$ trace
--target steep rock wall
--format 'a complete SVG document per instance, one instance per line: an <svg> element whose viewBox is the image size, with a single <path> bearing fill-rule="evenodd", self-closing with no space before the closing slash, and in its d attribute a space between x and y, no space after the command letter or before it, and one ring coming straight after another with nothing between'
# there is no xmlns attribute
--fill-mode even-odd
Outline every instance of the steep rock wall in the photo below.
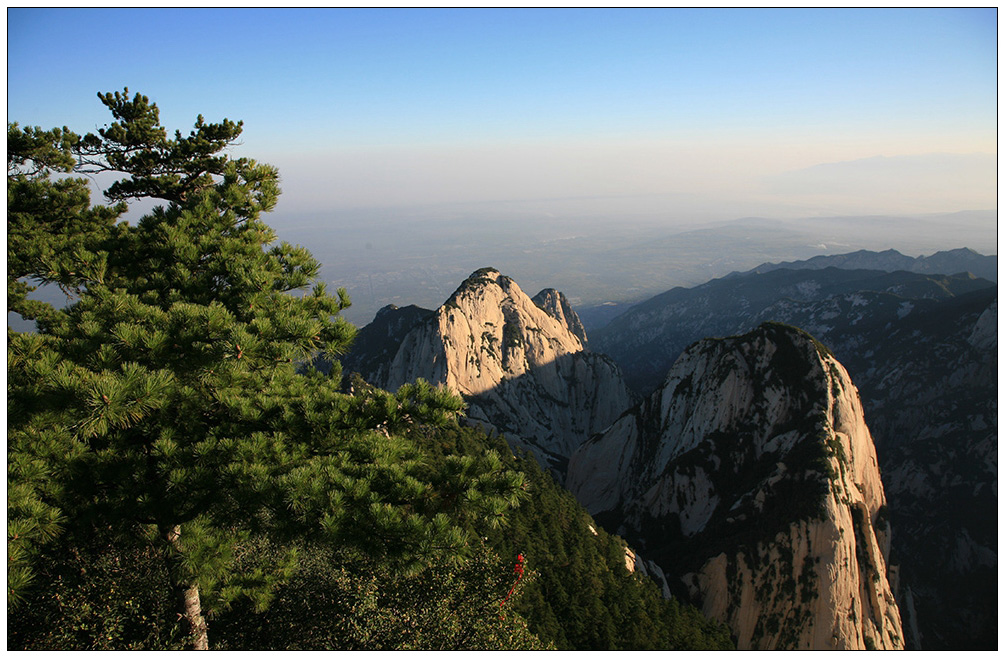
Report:
<svg viewBox="0 0 1005 659"><path fill-rule="evenodd" d="M578 338L584 347L587 345L587 335L583 323L562 292L549 288L541 291L531 299L540 308L564 325L572 334Z"/></svg>
<svg viewBox="0 0 1005 659"><path fill-rule="evenodd" d="M874 448L855 387L844 369L825 348L802 331L778 324L767 324L744 336L698 342L684 353L651 397L571 456L567 486L600 522L620 524L618 531L659 564L681 593L699 603L705 613L729 625L741 649L903 649L901 618L887 575L890 540L883 489Z"/></svg>

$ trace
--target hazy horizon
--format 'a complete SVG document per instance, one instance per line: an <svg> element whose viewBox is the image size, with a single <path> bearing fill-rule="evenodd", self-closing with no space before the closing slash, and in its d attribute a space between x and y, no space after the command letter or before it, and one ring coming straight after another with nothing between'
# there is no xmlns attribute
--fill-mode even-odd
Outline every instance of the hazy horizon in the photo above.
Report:
<svg viewBox="0 0 1005 659"><path fill-rule="evenodd" d="M284 195L266 220L283 240L303 243L325 263L324 278L356 288L355 315L399 294L377 295L373 277L410 282L431 263L430 298L470 265L511 266L534 285L549 272L576 288L593 276L577 276L583 256L660 243L675 235L755 216L789 223L814 218L858 216L931 216L969 210L997 210L997 9L640 9L636 10L62 9L8 8L8 121L86 133L113 121L95 93L128 89L157 102L165 128L187 133L199 113L209 121L244 120L244 134L229 152L278 166ZM910 220L898 231L859 222L851 238L831 241L830 250L853 244L918 254L965 246L986 253L997 240L997 213L987 211L967 227ZM722 254L743 244L702 243L708 254L663 253L663 259L725 264L769 256L793 260L824 239L765 233L758 241L778 240L777 249ZM86 65L79 65L82 34L90 44L115 43L115 47L87 47ZM603 297L604 284L580 298ZM534 259L568 259L545 267ZM653 267L676 267L654 257ZM666 271L652 280L672 281Z"/></svg>

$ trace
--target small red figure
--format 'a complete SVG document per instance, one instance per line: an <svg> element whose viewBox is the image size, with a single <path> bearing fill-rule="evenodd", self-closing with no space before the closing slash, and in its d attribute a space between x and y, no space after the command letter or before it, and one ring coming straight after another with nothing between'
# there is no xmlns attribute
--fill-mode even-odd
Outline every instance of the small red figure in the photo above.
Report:
<svg viewBox="0 0 1005 659"><path fill-rule="evenodd" d="M524 557L521 552L517 557L517 561L514 567L514 573L517 575L514 583L505 597L500 603L500 609L502 607L512 594L523 575L524 569ZM504 615L500 615L500 619L504 619Z"/></svg>

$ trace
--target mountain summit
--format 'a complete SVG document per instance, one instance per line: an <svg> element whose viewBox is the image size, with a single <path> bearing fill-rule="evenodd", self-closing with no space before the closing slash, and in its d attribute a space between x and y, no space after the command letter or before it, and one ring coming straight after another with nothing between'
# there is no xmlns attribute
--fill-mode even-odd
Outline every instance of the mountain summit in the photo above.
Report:
<svg viewBox="0 0 1005 659"><path fill-rule="evenodd" d="M567 485L591 514L641 548L677 583L677 592L700 603L705 614L729 625L740 649L901 649L905 646L900 615L887 574L890 533L875 450L857 392L843 366L820 344L802 330L770 322L743 336L701 341L687 350L674 365L660 389L601 434L580 447L570 460Z"/></svg>
<svg viewBox="0 0 1005 659"><path fill-rule="evenodd" d="M411 327L392 322L400 310L389 309L382 313L379 333L385 340L379 350L392 356L388 366L360 370L362 375L374 384L391 390L419 378L445 386L466 398L469 418L505 434L512 444L523 445L561 470L570 453L591 435L604 429L635 402L611 359L584 349L586 334L563 294L546 288L533 300L511 279L490 268L483 268L471 274L436 312L409 311ZM374 362L355 352L346 358L347 369ZM360 335L369 337L366 327Z"/></svg>

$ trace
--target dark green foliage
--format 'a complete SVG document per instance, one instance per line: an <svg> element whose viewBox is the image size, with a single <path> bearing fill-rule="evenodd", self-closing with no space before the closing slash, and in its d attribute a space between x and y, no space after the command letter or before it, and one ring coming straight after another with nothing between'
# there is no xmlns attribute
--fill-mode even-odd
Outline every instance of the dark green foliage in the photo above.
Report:
<svg viewBox="0 0 1005 659"><path fill-rule="evenodd" d="M544 649L517 614L500 617L500 604L513 583L512 563L501 559L466 531L486 531L504 520L506 506L498 506L497 498L519 499L521 476L509 471L503 481L486 476L485 463L499 467L499 458L476 438L468 439L469 455L411 451L412 468L435 481L438 487L402 505L421 504L429 516L433 509L453 514L457 547L407 551L376 536L382 529L356 530L357 538L317 534L316 541L283 545L274 532L272 537L244 535L231 546L199 551L193 561L229 561L229 576L220 596L205 599L214 647L237 649ZM11 649L170 649L185 644L173 603L162 594L171 577L172 552L139 543L142 534L100 532L96 535L70 537L43 553L38 587L28 592L26 605L11 613ZM429 439L437 434L434 428L425 426L411 430L416 437ZM258 598L236 597L243 592L258 584ZM271 576L276 586L262 592L262 580Z"/></svg>
<svg viewBox="0 0 1005 659"><path fill-rule="evenodd" d="M503 348L505 352L521 344L521 334L519 325L515 322L511 322L508 320L504 323L503 330Z"/></svg>
<svg viewBox="0 0 1005 659"><path fill-rule="evenodd" d="M106 267L100 244L115 232L115 222L126 209L124 203L113 207L91 206L88 181L82 178L66 177L52 178L52 174L64 174L72 171L74 160L70 149L79 142L79 137L64 128L44 131L36 127L20 128L16 123L8 125L8 194L7 239L8 309L28 319L45 318L54 311L50 305L27 297L37 284L57 284L69 295L79 294L82 284L100 275Z"/></svg>
<svg viewBox="0 0 1005 659"><path fill-rule="evenodd" d="M514 582L512 566L482 545L476 548L470 559L458 565L433 564L414 574L403 575L365 557L354 557L326 547L318 546L308 549L296 575L278 591L269 609L261 614L242 604L219 617L213 627L221 649L348 650L536 650L548 647L528 631L526 621L499 606Z"/></svg>
<svg viewBox="0 0 1005 659"><path fill-rule="evenodd" d="M762 331L770 341L776 345L779 351L772 359L781 362L788 367L783 370L793 378L807 375L808 356L796 344L796 335L801 340L809 341L815 348L821 359L834 356L830 350L818 340L800 328L776 321L770 321L762 324L758 329Z"/></svg>
<svg viewBox="0 0 1005 659"><path fill-rule="evenodd" d="M376 650L405 649L531 650L548 648L529 632L523 618L499 606L514 582L512 565L482 546L476 547L470 559L458 565L433 564L410 576L390 569L386 564L319 544L302 549L297 571L276 592L268 608L259 611L250 600L241 600L211 618L210 627L216 649L263 650L326 650L331 649ZM109 650L140 649L150 650L181 649L185 642L174 607L158 595L169 574L162 556L151 549L114 545L92 546L78 537L48 550L39 578L48 586L28 593L26 604L8 618L8 649L36 650L71 649ZM241 573L251 573L284 558L289 552L266 541L253 541L239 551L238 565Z"/></svg>
<svg viewBox="0 0 1005 659"><path fill-rule="evenodd" d="M69 442L68 433L57 428L26 430L9 427L7 436L8 450L7 481L7 595L9 608L17 608L34 579L34 565L38 560L37 553L62 532L65 519L62 512L53 502L59 499L62 486L56 478L57 466L64 457L63 449Z"/></svg>
<svg viewBox="0 0 1005 659"><path fill-rule="evenodd" d="M526 457L518 461L527 477L531 495L528 501L511 513L509 526L488 536L503 556L524 553L528 567L538 575L513 606L527 621L530 630L543 640L552 641L558 649L596 650L693 649L724 649L732 646L725 628L706 619L692 607L664 600L653 581L626 570L624 542L600 529L568 492L554 483L532 458Z"/></svg>
<svg viewBox="0 0 1005 659"><path fill-rule="evenodd" d="M497 274L500 272L495 268L491 267L484 267L479 269L472 273L468 278L468 280L481 281L479 280L487 279L489 275L494 273Z"/></svg>
<svg viewBox="0 0 1005 659"><path fill-rule="evenodd" d="M202 115L198 115L194 128L186 138L177 130L173 139L168 139L166 129L159 124L159 109L145 96L137 94L131 100L127 89L122 92L98 94L99 99L108 107L117 121L98 130L98 135L88 134L76 145L75 152L80 158L79 170L86 173L109 172L127 172L132 176L115 182L105 193L110 200L150 197L182 203L200 191L216 184L215 176L224 176L235 163L228 156L220 154L221 148L234 142L241 133L243 122L235 122L225 119L219 124L207 124Z"/></svg>
<svg viewBox="0 0 1005 659"><path fill-rule="evenodd" d="M417 428L408 435L429 454L434 467L453 455L478 455L490 450L507 457L524 478L522 487L528 494L519 507L504 514L504 525L480 533L499 556L512 558L521 553L526 557L528 573L534 577L507 606L527 621L528 629L543 641L553 643L557 649L595 650L604 649L720 649L733 647L726 628L708 620L691 606L664 600L652 580L626 571L624 542L600 528L567 490L558 485L530 456L513 457L502 437L488 437L478 429L454 427L434 430Z"/></svg>
<svg viewBox="0 0 1005 659"><path fill-rule="evenodd" d="M377 554L333 548L328 544L310 543L299 550L296 570L274 592L267 608L259 609L251 599L234 599L228 607L211 610L210 633L218 649L541 649L547 644L573 649L729 648L728 633L690 607L664 601L651 581L626 573L623 542L598 529L595 536L589 531L590 517L531 460L514 460L503 442L470 428L414 426L407 433L424 456L421 461L430 474L449 474L448 463L491 453L505 455L524 472L530 496L519 509L501 513L496 527L484 516L469 516L467 528L487 538L493 549L474 540L464 561L432 561L408 573L395 570ZM151 549L121 543L79 551L80 538L73 538L47 552L41 578L48 587L31 592L28 605L11 617L11 648L168 649L184 641L173 622L178 616L157 592L170 577L162 556ZM234 553L234 574L248 576L288 558L289 551L269 539L247 539ZM510 600L499 607L515 580L512 562L518 550L526 553L529 569Z"/></svg>
<svg viewBox="0 0 1005 659"><path fill-rule="evenodd" d="M74 162L71 150L80 138L64 128L48 131L8 124L7 310L44 323L58 314L50 304L27 298L40 282L59 285L67 294L79 294L84 282L102 273L106 262L99 245L115 233L114 223L125 208L90 207L87 179L51 176L71 172ZM74 453L71 433L57 421L64 400L45 400L45 383L36 376L38 369L53 371L60 361L52 337L8 331L8 518L8 602L15 606L33 578L32 556L61 531L64 515L54 503L62 489L56 477L59 462Z"/></svg>
<svg viewBox="0 0 1005 659"><path fill-rule="evenodd" d="M31 239L48 232L60 257L52 275L38 272L46 263L45 255L23 259L22 271L7 270L9 279L29 276L74 286L81 298L64 311L47 313L38 323L43 342L12 336L9 358L17 380L30 386L9 390L10 405L36 410L15 420L13 430L26 436L61 432L65 445L58 475L64 496L50 500L80 524L149 525L176 554L175 585L198 584L208 596L229 570L228 546L250 532L269 508L280 504L270 486L304 451L290 442L282 417L294 400L302 407L330 404L332 396L305 397L292 365L323 345L335 353L351 339L351 328L336 316L348 303L344 295L329 297L320 285L305 297L286 294L309 284L319 266L304 249L284 245L266 248L275 235L258 217L273 206L278 193L276 170L247 161L214 156L216 180L205 172L183 184L160 166L149 169L145 156L186 160L188 143L163 141L155 107L138 95L130 102L118 94L101 97L123 123L113 125L106 144L91 134L82 140L89 158L104 157L107 169L127 174L134 194L111 193L112 197L138 196L141 182L146 195L169 200L133 225L110 225L111 213L89 210L85 185L74 189L73 223L62 219L68 212L43 195L35 205L18 203L19 232L28 238L16 247L31 256ZM205 126L200 118L199 129L217 137L197 148L203 156L223 150L237 134ZM230 520L247 520L246 530L232 529ZM32 183L51 186L47 171ZM14 449L35 450L21 442Z"/></svg>
<svg viewBox="0 0 1005 659"><path fill-rule="evenodd" d="M45 548L40 557L38 579L45 587L26 591L24 604L8 614L8 650L123 650L127 649L148 650L182 649L184 641L173 602L164 599L160 591L168 578L165 563L155 550L99 542L80 537L65 537Z"/></svg>

